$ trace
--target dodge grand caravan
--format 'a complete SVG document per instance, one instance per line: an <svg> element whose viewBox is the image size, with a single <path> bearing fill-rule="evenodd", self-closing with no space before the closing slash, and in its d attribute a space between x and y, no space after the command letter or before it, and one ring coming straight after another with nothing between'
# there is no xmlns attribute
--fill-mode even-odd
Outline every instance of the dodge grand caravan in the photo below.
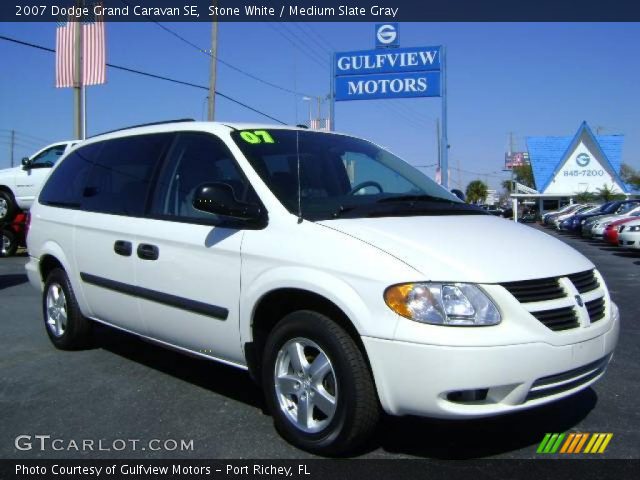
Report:
<svg viewBox="0 0 640 480"><path fill-rule="evenodd" d="M372 143L346 135L270 126L205 123L184 121L131 128L91 138L65 156L54 169L32 209L27 270L30 282L43 291L42 308L46 333L60 350L86 347L93 322L107 324L181 351L245 369L261 384L277 430L292 444L320 454L339 454L354 448L374 430L381 410L393 415L419 415L449 419L491 416L538 406L570 395L592 384L604 374L619 336L619 314L602 277L591 262L570 247L537 230L495 217L464 203L404 161Z"/></svg>

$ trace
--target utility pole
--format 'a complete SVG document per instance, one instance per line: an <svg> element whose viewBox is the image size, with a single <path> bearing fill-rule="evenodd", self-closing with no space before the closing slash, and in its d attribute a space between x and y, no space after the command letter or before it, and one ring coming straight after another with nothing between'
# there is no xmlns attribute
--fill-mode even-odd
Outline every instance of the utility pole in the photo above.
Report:
<svg viewBox="0 0 640 480"><path fill-rule="evenodd" d="M10 149L10 165L13 169L14 165L14 158L15 138L15 130L11 130Z"/></svg>
<svg viewBox="0 0 640 480"><path fill-rule="evenodd" d="M83 39L81 18L77 18L75 23L74 40L74 137L81 140L85 138L83 114L83 80L82 76L83 72L83 62L82 53L83 47L82 43ZM84 0L76 0L76 7L80 12L84 6Z"/></svg>
<svg viewBox="0 0 640 480"><path fill-rule="evenodd" d="M441 160L442 156L441 151L442 146L441 145L440 122L440 118L436 118L436 128L437 150L438 168L441 172Z"/></svg>
<svg viewBox="0 0 640 480"><path fill-rule="evenodd" d="M513 159L512 157L514 148L513 132L509 132L509 158L512 163ZM513 163L511 166L511 191L512 193L516 193L514 173L513 167Z"/></svg>
<svg viewBox="0 0 640 480"><path fill-rule="evenodd" d="M449 149L447 129L448 125L447 110L447 73L446 48L443 44L441 48L441 78L442 84L441 88L442 124L442 140L440 164L441 172L441 185L448 190L449 188L449 177L448 154L448 149Z"/></svg>
<svg viewBox="0 0 640 480"><path fill-rule="evenodd" d="M217 15L213 16L211 35L210 67L209 95L208 100L208 121L214 121L215 117L215 94L216 86L217 64L217 56L218 24ZM217 0L212 0L213 7L217 7Z"/></svg>

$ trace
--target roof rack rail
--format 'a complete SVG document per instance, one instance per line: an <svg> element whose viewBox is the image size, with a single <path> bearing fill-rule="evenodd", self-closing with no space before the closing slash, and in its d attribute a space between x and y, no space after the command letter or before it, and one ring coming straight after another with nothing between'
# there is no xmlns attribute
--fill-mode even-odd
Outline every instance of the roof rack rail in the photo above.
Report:
<svg viewBox="0 0 640 480"><path fill-rule="evenodd" d="M162 121L133 125L112 130L89 136L88 138L92 138L98 136L116 132L130 129L134 128L159 125L173 123L194 122L195 120L191 118L182 118L184 119L179 119Z"/></svg>

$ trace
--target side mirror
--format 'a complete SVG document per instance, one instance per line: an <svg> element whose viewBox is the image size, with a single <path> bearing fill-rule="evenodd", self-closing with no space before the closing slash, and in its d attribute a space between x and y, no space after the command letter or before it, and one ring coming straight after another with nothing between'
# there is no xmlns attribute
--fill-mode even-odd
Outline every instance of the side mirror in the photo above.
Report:
<svg viewBox="0 0 640 480"><path fill-rule="evenodd" d="M30 168L31 168L31 161L28 157L24 157L23 159L22 157L21 163L24 169L26 170Z"/></svg>
<svg viewBox="0 0 640 480"><path fill-rule="evenodd" d="M456 196L462 201L466 201L464 193L461 190L457 189L452 189L451 192L452 193Z"/></svg>
<svg viewBox="0 0 640 480"><path fill-rule="evenodd" d="M258 221L262 216L262 212L259 206L242 202L236 199L233 188L229 185L224 183L205 183L198 187L194 196L193 203L193 207L198 210L209 213L225 216L244 221Z"/></svg>

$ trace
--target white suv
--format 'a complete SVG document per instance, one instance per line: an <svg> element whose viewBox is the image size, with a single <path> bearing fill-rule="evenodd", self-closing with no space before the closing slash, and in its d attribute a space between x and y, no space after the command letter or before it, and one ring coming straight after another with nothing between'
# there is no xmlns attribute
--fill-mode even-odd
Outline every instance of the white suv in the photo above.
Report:
<svg viewBox="0 0 640 480"><path fill-rule="evenodd" d="M57 162L78 141L66 141L49 145L43 148L30 157L22 159L22 166L0 170L0 222L12 220L17 209L28 210L37 195L51 169Z"/></svg>
<svg viewBox="0 0 640 480"><path fill-rule="evenodd" d="M31 284L43 290L42 306L46 331L56 347L67 350L87 346L92 322L104 323L177 349L248 370L262 385L277 428L291 443L315 453L338 454L352 449L373 431L381 408L390 414L458 418L490 416L529 408L566 397L590 385L603 375L618 339L619 315L602 278L590 261L565 244L530 227L502 220L464 203L404 161L368 141L344 135L272 126L177 122L128 129L92 138L73 150L54 170L34 206L28 239L30 258L26 268Z"/></svg>

